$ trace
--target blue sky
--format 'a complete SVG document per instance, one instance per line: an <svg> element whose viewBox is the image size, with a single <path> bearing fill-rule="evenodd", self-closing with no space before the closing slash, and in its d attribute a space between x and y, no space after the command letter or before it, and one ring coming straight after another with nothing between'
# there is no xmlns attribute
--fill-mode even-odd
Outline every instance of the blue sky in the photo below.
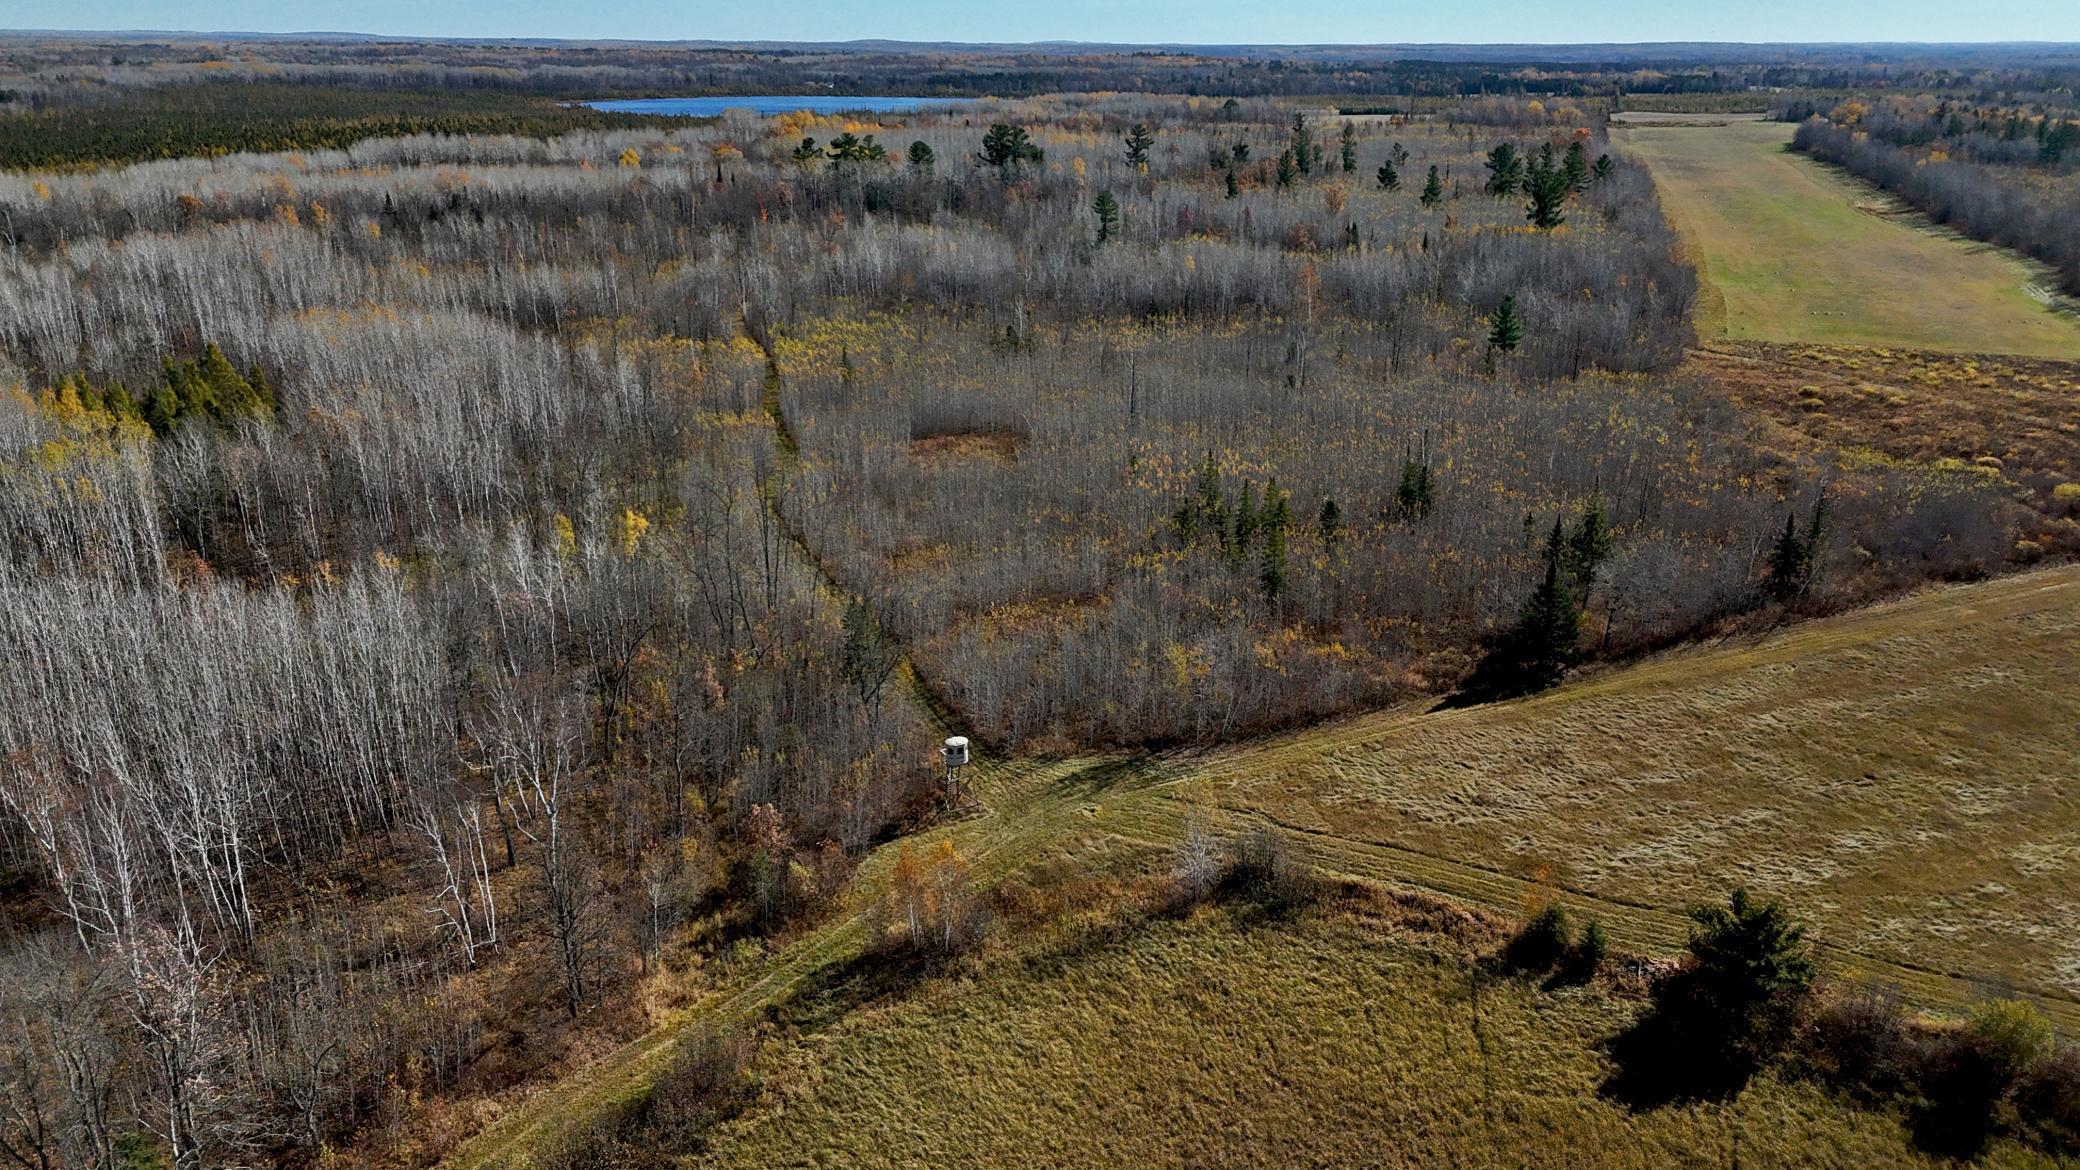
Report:
<svg viewBox="0 0 2080 1170"><path fill-rule="evenodd" d="M1919 41L2080 40L2080 0L1419 0L1152 0L1045 0L1041 3L979 3L968 0L792 0L780 3L707 0L365 0L359 3L279 0L0 0L0 28L140 29L370 32L397 35L833 40L873 37L918 40L1001 41L1059 40L1222 43L1499 42L1915 40Z"/></svg>

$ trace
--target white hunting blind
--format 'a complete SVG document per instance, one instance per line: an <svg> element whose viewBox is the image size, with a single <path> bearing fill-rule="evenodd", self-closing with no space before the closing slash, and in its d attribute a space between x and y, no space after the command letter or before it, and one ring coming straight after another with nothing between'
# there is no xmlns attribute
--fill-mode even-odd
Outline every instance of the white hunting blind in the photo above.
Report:
<svg viewBox="0 0 2080 1170"><path fill-rule="evenodd" d="M945 774L946 796L949 802L957 800L959 796L958 779L958 770L969 763L969 742L966 737L954 736L946 739L941 750L946 769Z"/></svg>

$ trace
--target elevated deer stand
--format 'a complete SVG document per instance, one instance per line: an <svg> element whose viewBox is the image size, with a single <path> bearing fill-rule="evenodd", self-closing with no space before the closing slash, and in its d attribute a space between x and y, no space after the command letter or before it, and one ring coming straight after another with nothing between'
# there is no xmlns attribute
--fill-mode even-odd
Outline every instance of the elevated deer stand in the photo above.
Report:
<svg viewBox="0 0 2080 1170"><path fill-rule="evenodd" d="M963 736L954 736L945 740L941 750L945 767L944 786L944 802L949 807L958 807L966 798L960 782L960 772L969 762L969 741Z"/></svg>

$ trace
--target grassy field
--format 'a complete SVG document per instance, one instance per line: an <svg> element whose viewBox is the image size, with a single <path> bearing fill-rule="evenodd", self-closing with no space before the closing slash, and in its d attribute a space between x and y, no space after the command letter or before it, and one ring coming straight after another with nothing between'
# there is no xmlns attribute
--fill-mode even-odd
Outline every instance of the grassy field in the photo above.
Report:
<svg viewBox="0 0 2080 1170"><path fill-rule="evenodd" d="M1541 990L1533 981L1484 978L1476 1002L1470 964L1435 941L1341 914L1313 911L1288 922L1215 906L1184 921L1148 919L1122 929L1070 928L993 955L957 979L935 979L842 1018L767 1064L760 1103L718 1132L698 1164L746 1167L1085 1166L1182 1167L1402 1167L1937 1166L1910 1146L1897 1119L1847 1106L1810 1084L1763 1078L1737 1101L1633 1111L1597 1091L1612 1067L1598 1045L1631 1021L1638 1005L1594 989ZM1985 1165L2032 1165L2021 1149L1998 1147Z"/></svg>
<svg viewBox="0 0 2080 1170"><path fill-rule="evenodd" d="M1741 882L1787 897L1819 930L1830 971L1894 982L1920 1005L1952 1009L2015 987L2034 993L2068 1035L2080 1029L2080 805L2069 785L2080 751L2080 686L2070 649L2080 631L2080 566L1934 592L1852 615L1806 623L1760 641L1691 651L1575 683L1534 700L1447 712L1392 711L1215 753L1129 760L980 761L981 810L932 828L918 844L951 839L985 884L1048 860L1070 866L1116 856L1122 845L1169 847L1195 819L1226 829L1264 821L1289 827L1322 870L1513 914L1538 888L1541 865L1575 912L1603 917L1620 949L1673 952L1682 943L1684 906ZM522 1100L449 1162L461 1169L526 1165L547 1139L649 1082L682 1033L768 1014L855 956L894 850L885 847L866 860L846 907L827 923L743 967L731 984L657 1020L650 1034ZM1338 1012L1360 1012L1389 958L1325 957L1320 948L1358 945L1305 934L1189 945L1153 940L1097 956L1090 974L1169 1027L1209 1010L1160 980L1249 1004L1269 996L1255 965L1317 967L1304 993L1352 997ZM786 1105L787 1124L832 1125L849 1110L895 1108L891 1094L933 1092L870 1056L876 1044L920 1044L950 1028L979 1045L992 1027L1082 1031L1072 1016L1044 1022L1070 995L1094 997L1093 1014L1127 1010L1070 981L1025 988L985 980L977 998L926 1010L950 989L898 1010L899 1032L876 1040L869 1016L838 1029L862 1081L819 1103ZM1562 1078L1564 1111L1526 1114L1526 1132L1628 1140L1729 1142L1731 1119L1694 1119L1696 1134L1613 1115L1579 1088L1596 1063L1585 1036L1604 1034L1623 1006L1524 1000L1526 1044L1558 1046L1551 1067L1522 1058L1510 1076ZM1184 1101L1201 1062L1217 1081L1257 1067L1272 1041L1234 1007L1176 1076L1144 1074L1140 1098ZM1832 1134L1814 1147L1897 1165L1854 1120L1820 1118L1811 1096L1756 1099ZM1439 1066L1423 1098L1348 1105L1441 1118L1457 1108L1452 1066ZM1152 1044L1105 1076L1155 1069L1181 1037L1112 1030L1104 1042ZM1065 1036L1009 1050L1043 1063L1032 1076L1067 1076L1082 1060ZM1445 1011L1435 997L1459 975L1398 988L1413 1020ZM1108 1162L1179 1164L1152 1133ZM976 1070L953 1100L1008 1083ZM1364 1063L1320 1076L1350 1092ZM911 1141L952 1121L900 1120ZM742 1132L746 1156L780 1138ZM1118 1099L1092 1080L1091 1106ZM1376 1165L1403 1156L1381 1145ZM1355 1129L1320 1138L1355 1143ZM1277 1080L1304 1087L1316 1073Z"/></svg>
<svg viewBox="0 0 2080 1170"><path fill-rule="evenodd" d="M1793 129L1788 123L1736 121L1721 125L1661 125L1614 128L1614 140L1651 164L1668 213L1693 247L1709 289L1699 331L1729 339L1887 346L2055 357L2080 357L2080 319L2047 307L2039 269L2012 254L1927 225L1866 185L1784 149Z"/></svg>
<svg viewBox="0 0 2080 1170"><path fill-rule="evenodd" d="M1923 1002L1957 1001L2011 986L2040 996L2071 1025L2080 1013L2080 794L2073 790L2074 761L2080 758L2080 687L2073 648L2080 635L2080 568L2069 567L1925 594L1842 618L1801 624L1758 642L1677 654L1517 703L1426 714L1389 712L1196 761L1163 790L1227 813L1263 816L1305 833L1336 868L1507 908L1520 903L1542 867L1587 911L1605 914L1635 946L1670 945L1682 936L1675 910L1741 883L1784 897L1815 925L1837 964L1900 983Z"/></svg>

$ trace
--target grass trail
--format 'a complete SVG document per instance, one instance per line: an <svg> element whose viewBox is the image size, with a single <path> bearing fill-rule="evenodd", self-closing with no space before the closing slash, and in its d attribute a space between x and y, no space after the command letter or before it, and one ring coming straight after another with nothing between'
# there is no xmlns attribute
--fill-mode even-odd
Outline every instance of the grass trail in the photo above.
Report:
<svg viewBox="0 0 2080 1170"><path fill-rule="evenodd" d="M1693 249L1706 285L1700 330L1731 339L1869 345L2053 357L2080 357L2080 320L2047 304L2043 269L2016 254L1940 229L1854 177L1784 149L1794 128L1785 122L1737 121L1714 125L1615 127L1614 141L1649 163L1668 214Z"/></svg>

